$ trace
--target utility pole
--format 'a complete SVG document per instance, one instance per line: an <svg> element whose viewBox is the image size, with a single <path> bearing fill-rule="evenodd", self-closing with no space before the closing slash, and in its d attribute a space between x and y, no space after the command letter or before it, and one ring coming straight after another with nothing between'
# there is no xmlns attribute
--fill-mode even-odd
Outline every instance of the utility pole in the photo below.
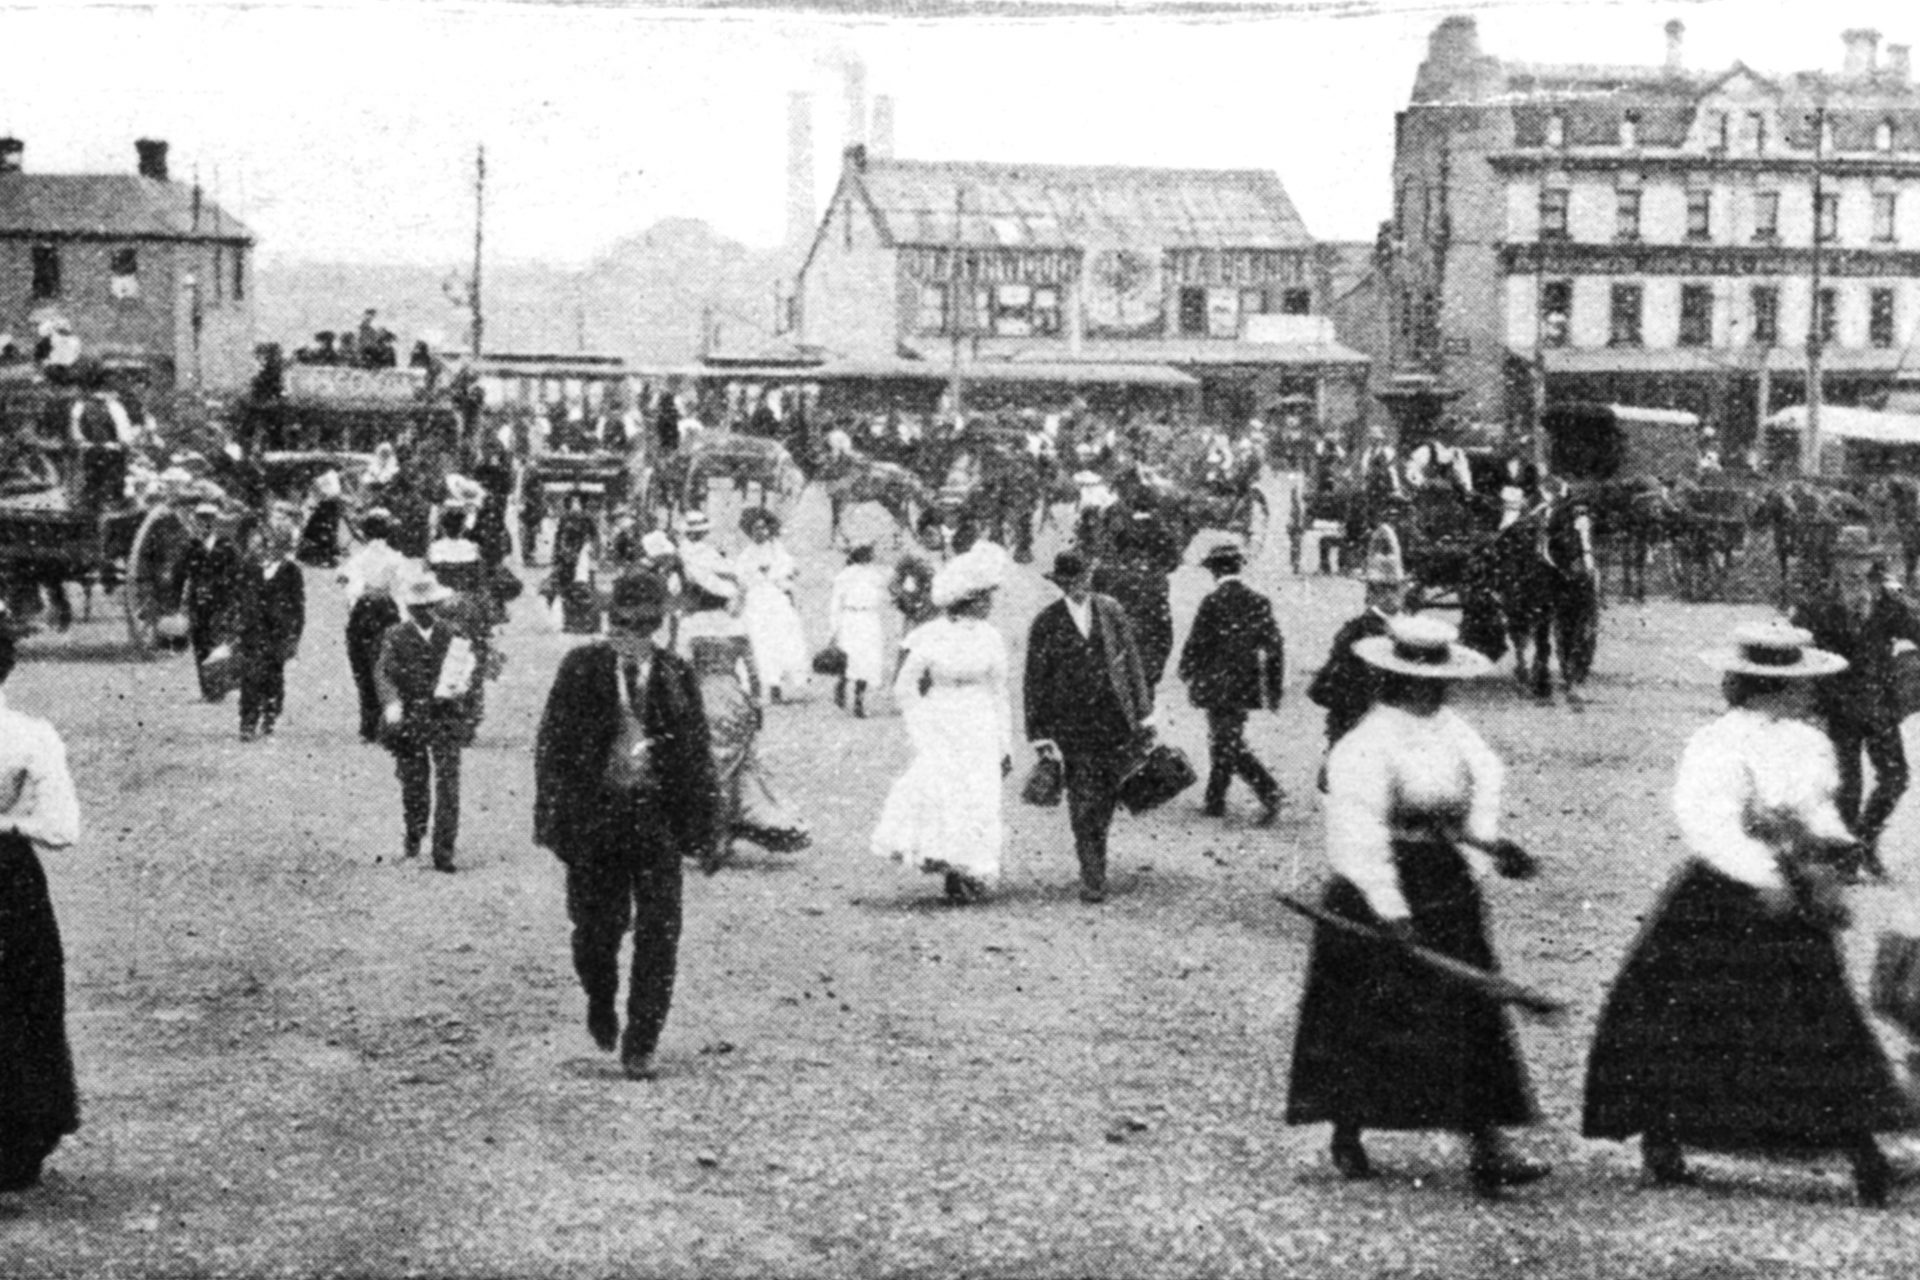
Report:
<svg viewBox="0 0 1920 1280"><path fill-rule="evenodd" d="M1806 474L1820 475L1822 446L1820 416L1823 390L1822 373L1825 316L1821 303L1822 288L1824 199L1823 182L1823 163L1827 116L1823 100L1814 113L1814 151L1811 186L1813 203L1810 301L1806 349L1807 360L1806 439L1807 459L1804 465Z"/></svg>
<svg viewBox="0 0 1920 1280"><path fill-rule="evenodd" d="M962 274L961 270L965 185L956 185L954 231L949 263L948 306L952 346L951 351L950 394L954 423L957 430L964 422L964 384L961 357L963 315L971 310L971 296L965 309L961 301Z"/></svg>
<svg viewBox="0 0 1920 1280"><path fill-rule="evenodd" d="M484 326L482 306L482 275L485 167L484 144L478 147L476 157L475 184L476 217L475 221L473 266L469 299L471 311L471 353L476 363L482 357Z"/></svg>

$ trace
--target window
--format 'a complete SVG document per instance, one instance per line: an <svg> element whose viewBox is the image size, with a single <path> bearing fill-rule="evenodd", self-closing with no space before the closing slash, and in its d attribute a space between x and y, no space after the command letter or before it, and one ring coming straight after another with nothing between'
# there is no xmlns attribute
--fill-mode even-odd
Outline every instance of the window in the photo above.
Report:
<svg viewBox="0 0 1920 1280"><path fill-rule="evenodd" d="M1438 350L1440 343L1440 305L1438 292L1429 288L1423 295L1417 346L1422 351L1430 354Z"/></svg>
<svg viewBox="0 0 1920 1280"><path fill-rule="evenodd" d="M1411 289L1403 287L1398 298L1399 336L1402 346L1411 346L1413 338L1414 318L1414 310Z"/></svg>
<svg viewBox="0 0 1920 1280"><path fill-rule="evenodd" d="M1639 241L1640 236L1641 192L1637 189L1623 188L1616 191L1616 221L1615 240L1625 242Z"/></svg>
<svg viewBox="0 0 1920 1280"><path fill-rule="evenodd" d="M1711 191L1704 189L1687 191L1687 241L1704 242L1711 240Z"/></svg>
<svg viewBox="0 0 1920 1280"><path fill-rule="evenodd" d="M246 295L245 253L244 247L236 246L233 250L232 275L232 286L231 295L235 301L243 301Z"/></svg>
<svg viewBox="0 0 1920 1280"><path fill-rule="evenodd" d="M1615 284L1611 289L1610 322L1610 345L1636 347L1642 344L1641 328L1643 291L1640 285Z"/></svg>
<svg viewBox="0 0 1920 1280"><path fill-rule="evenodd" d="M1730 113L1722 112L1717 114L1714 124L1713 145L1714 149L1723 152L1729 150L1730 130Z"/></svg>
<svg viewBox="0 0 1920 1280"><path fill-rule="evenodd" d="M1767 117L1765 112L1748 112L1748 120L1755 155L1764 154L1767 146Z"/></svg>
<svg viewBox="0 0 1920 1280"><path fill-rule="evenodd" d="M1872 347L1887 348L1894 346L1895 332L1895 298L1893 289L1884 287L1871 290L1869 318L1869 342Z"/></svg>
<svg viewBox="0 0 1920 1280"><path fill-rule="evenodd" d="M1184 336L1205 336L1207 332L1208 309L1207 304L1207 290L1201 287L1183 286L1179 292L1178 320L1180 334Z"/></svg>
<svg viewBox="0 0 1920 1280"><path fill-rule="evenodd" d="M1764 191L1756 193L1754 208L1755 215L1754 240L1762 242L1776 241L1779 236L1779 218L1781 197L1779 191Z"/></svg>
<svg viewBox="0 0 1920 1280"><path fill-rule="evenodd" d="M1288 315L1306 315L1311 314L1312 295L1310 289L1290 288L1283 291L1281 303L1281 313Z"/></svg>
<svg viewBox="0 0 1920 1280"><path fill-rule="evenodd" d="M1622 118L1619 130L1619 145L1624 148L1635 148L1638 143L1637 135L1639 120L1639 112L1627 111Z"/></svg>
<svg viewBox="0 0 1920 1280"><path fill-rule="evenodd" d="M61 292L61 260L57 245L34 245L31 250L31 297L38 300L57 298Z"/></svg>
<svg viewBox="0 0 1920 1280"><path fill-rule="evenodd" d="M1710 346L1712 342L1713 300L1711 285L1697 284L1683 284L1681 291L1678 341L1681 346L1698 347Z"/></svg>
<svg viewBox="0 0 1920 1280"><path fill-rule="evenodd" d="M1835 340L1837 332L1837 294L1834 288L1822 288L1818 293L1816 303L1816 325L1821 345L1831 345Z"/></svg>
<svg viewBox="0 0 1920 1280"><path fill-rule="evenodd" d="M217 304L223 301L226 281L225 270L225 251L223 246L214 245L211 275L213 291L213 301Z"/></svg>
<svg viewBox="0 0 1920 1280"><path fill-rule="evenodd" d="M1751 293L1752 323L1752 342L1761 347L1771 347L1777 345L1779 338L1779 292L1776 286L1755 286Z"/></svg>
<svg viewBox="0 0 1920 1280"><path fill-rule="evenodd" d="M1563 147L1565 143L1565 117L1563 113L1555 112L1548 117L1546 132L1546 146L1556 148Z"/></svg>
<svg viewBox="0 0 1920 1280"><path fill-rule="evenodd" d="M915 328L921 334L941 334L950 331L947 309L947 288L940 284L921 284L919 291L919 297Z"/></svg>
<svg viewBox="0 0 1920 1280"><path fill-rule="evenodd" d="M1890 120L1884 120L1875 125L1873 145L1876 151L1889 152L1893 150L1894 132L1893 125Z"/></svg>
<svg viewBox="0 0 1920 1280"><path fill-rule="evenodd" d="M1539 199L1539 237L1543 240L1568 238L1568 214L1570 198L1570 191L1563 187L1542 188Z"/></svg>
<svg viewBox="0 0 1920 1280"><path fill-rule="evenodd" d="M1820 242L1829 242L1837 238L1837 229L1839 209L1839 193L1822 193L1819 198L1819 209L1817 237Z"/></svg>
<svg viewBox="0 0 1920 1280"><path fill-rule="evenodd" d="M1567 280L1543 281L1540 298L1540 331L1542 346L1561 347L1567 345L1570 337L1570 323L1572 300L1572 282Z"/></svg>
<svg viewBox="0 0 1920 1280"><path fill-rule="evenodd" d="M1873 196L1873 238L1876 243L1890 244L1896 241L1896 192L1876 192Z"/></svg>
<svg viewBox="0 0 1920 1280"><path fill-rule="evenodd" d="M110 257L109 297L117 300L131 300L139 297L138 267L138 251L130 246L112 250Z"/></svg>

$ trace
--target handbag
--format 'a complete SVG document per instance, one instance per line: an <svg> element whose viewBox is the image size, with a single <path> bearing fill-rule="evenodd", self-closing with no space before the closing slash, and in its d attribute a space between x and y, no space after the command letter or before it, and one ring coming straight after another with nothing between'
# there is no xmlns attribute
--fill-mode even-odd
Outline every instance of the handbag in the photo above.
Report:
<svg viewBox="0 0 1920 1280"><path fill-rule="evenodd" d="M1118 801L1131 813L1142 813L1159 807L1197 781L1199 777L1185 751L1168 744L1156 742L1134 759L1121 778L1118 788Z"/></svg>
<svg viewBox="0 0 1920 1280"><path fill-rule="evenodd" d="M218 703L239 685L240 665L231 644L221 643L213 648L199 664L198 673L201 695L206 702Z"/></svg>
<svg viewBox="0 0 1920 1280"><path fill-rule="evenodd" d="M1021 799L1027 804L1045 808L1058 806L1064 791L1064 769L1059 757L1044 753L1037 758L1025 781L1021 791Z"/></svg>
<svg viewBox="0 0 1920 1280"><path fill-rule="evenodd" d="M1920 938L1883 931L1878 937L1869 990L1869 1003L1873 1012L1898 1026L1911 1037L1920 1040Z"/></svg>
<svg viewBox="0 0 1920 1280"><path fill-rule="evenodd" d="M848 662L846 652L836 644L830 643L814 655L811 665L814 673L823 676L839 677L846 673Z"/></svg>

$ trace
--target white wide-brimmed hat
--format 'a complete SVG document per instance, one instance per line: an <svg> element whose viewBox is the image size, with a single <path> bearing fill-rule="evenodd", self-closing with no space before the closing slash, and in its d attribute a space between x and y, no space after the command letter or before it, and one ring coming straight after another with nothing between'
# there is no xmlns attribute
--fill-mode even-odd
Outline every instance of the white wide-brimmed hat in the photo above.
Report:
<svg viewBox="0 0 1920 1280"><path fill-rule="evenodd" d="M932 581L930 597L936 607L947 608L963 600L997 589L1003 582L1009 560L1007 552L996 544L982 540L976 543L965 552L937 570Z"/></svg>
<svg viewBox="0 0 1920 1280"><path fill-rule="evenodd" d="M475 564L479 559L478 547L471 541L464 538L441 538L435 540L429 547L427 559L429 564L453 566Z"/></svg>
<svg viewBox="0 0 1920 1280"><path fill-rule="evenodd" d="M399 603L404 607L428 606L440 603L451 598L455 593L441 582L433 572L424 569L417 572L405 581L399 593Z"/></svg>
<svg viewBox="0 0 1920 1280"><path fill-rule="evenodd" d="M1357 641L1353 652L1371 666L1394 673L1423 679L1446 680L1470 679L1486 675L1494 669L1493 661L1459 642L1457 628L1439 619L1424 615L1402 615L1389 619L1387 633Z"/></svg>
<svg viewBox="0 0 1920 1280"><path fill-rule="evenodd" d="M684 534L704 534L711 531L711 521L704 511L692 510L683 514L680 519L680 531Z"/></svg>
<svg viewBox="0 0 1920 1280"><path fill-rule="evenodd" d="M1704 651L1699 655L1707 665L1723 672L1769 678L1790 679L1829 676L1845 670L1849 665L1846 659L1837 654L1814 647L1811 633L1778 620L1741 624L1732 632L1730 645Z"/></svg>
<svg viewBox="0 0 1920 1280"><path fill-rule="evenodd" d="M653 529L643 534L640 544L643 554L650 558L664 558L673 556L676 549L670 537L663 530Z"/></svg>

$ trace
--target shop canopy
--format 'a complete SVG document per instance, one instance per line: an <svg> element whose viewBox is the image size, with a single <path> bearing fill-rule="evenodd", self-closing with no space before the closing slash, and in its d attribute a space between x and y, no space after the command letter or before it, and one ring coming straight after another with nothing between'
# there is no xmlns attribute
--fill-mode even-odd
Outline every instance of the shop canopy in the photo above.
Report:
<svg viewBox="0 0 1920 1280"><path fill-rule="evenodd" d="M1838 406L1822 405L1819 416L1820 431L1824 437L1893 446L1920 446L1920 414L1892 412ZM1765 420L1769 429L1787 430L1804 435L1807 421L1806 405L1795 405L1780 411Z"/></svg>

